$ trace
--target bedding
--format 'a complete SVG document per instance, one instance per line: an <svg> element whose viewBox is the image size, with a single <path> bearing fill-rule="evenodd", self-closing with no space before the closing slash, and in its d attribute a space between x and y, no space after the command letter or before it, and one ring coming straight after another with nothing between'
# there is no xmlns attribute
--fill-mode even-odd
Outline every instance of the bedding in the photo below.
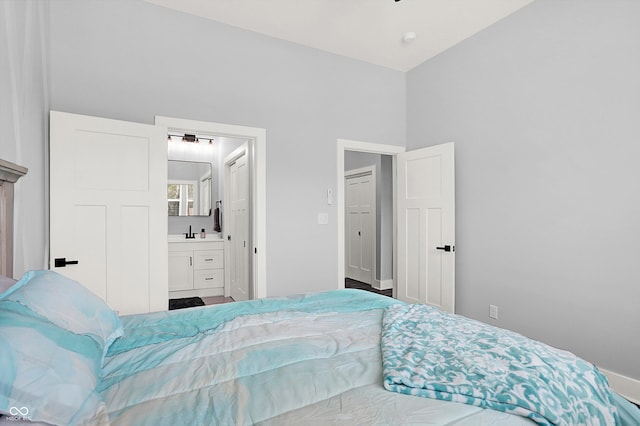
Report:
<svg viewBox="0 0 640 426"><path fill-rule="evenodd" d="M401 302L389 298L357 290L342 290L331 292L277 299L269 299L151 314L136 315L123 318L125 333L108 351L104 366L102 383L99 388L108 408L112 425L201 424L261 424L270 425L312 423L319 424L392 424L431 422L435 424L504 424L519 425L532 424L529 420L471 406L433 401L387 392L382 386L382 365L380 353L380 327L384 308Z"/></svg>
<svg viewBox="0 0 640 426"><path fill-rule="evenodd" d="M109 424L104 403L96 388L99 382L103 359L108 347L123 331L120 319L104 302L79 283L51 271L29 271L20 280L0 295L0 363L2 370L0 377L0 412L16 417L56 424Z"/></svg>
<svg viewBox="0 0 640 426"><path fill-rule="evenodd" d="M0 413L17 415L6 424L18 425L25 407L29 410L26 419L54 424L158 425L163 424L260 424L264 425L325 424L367 424L534 425L532 419L470 404L423 398L385 390L381 341L384 313L410 306L390 298L358 290L342 290L122 317L116 322L104 304L74 282L44 273L33 273L0 296ZM610 405L622 407L622 425L640 425L640 411L614 394ZM55 297L55 302L65 303L65 311L45 303L53 285L66 294L66 302Z"/></svg>
<svg viewBox="0 0 640 426"><path fill-rule="evenodd" d="M35 313L50 321L57 326L77 334L87 335L96 341L101 347L105 353L113 341L123 333L122 324L118 315L107 306L105 302L79 283L55 272L47 270L28 271L17 283L0 295L0 301L12 301L27 307Z"/></svg>
<svg viewBox="0 0 640 426"><path fill-rule="evenodd" d="M557 349L518 334L460 316L447 313L427 305L395 305L386 309L383 318L381 341L385 388L401 393L469 404L524 416L544 425L569 425L590 424L613 425L620 422L612 393L604 376L592 365L568 352Z"/></svg>
<svg viewBox="0 0 640 426"><path fill-rule="evenodd" d="M89 336L76 334L58 326L20 303L9 300L0 300L0 412L15 417L61 425L108 424L107 411L103 400L96 390L100 375L103 350L97 342Z"/></svg>
<svg viewBox="0 0 640 426"><path fill-rule="evenodd" d="M351 388L368 384L379 378L379 339L370 329L371 325L379 329L382 309L392 303L393 299L371 297L367 294L339 292L220 305L212 309L207 307L123 318L125 333L108 352L104 367L101 391L109 407L109 414L112 424L157 424L160 417L163 422L189 424L253 424L301 407L332 397ZM132 395L132 389L141 389Z"/></svg>

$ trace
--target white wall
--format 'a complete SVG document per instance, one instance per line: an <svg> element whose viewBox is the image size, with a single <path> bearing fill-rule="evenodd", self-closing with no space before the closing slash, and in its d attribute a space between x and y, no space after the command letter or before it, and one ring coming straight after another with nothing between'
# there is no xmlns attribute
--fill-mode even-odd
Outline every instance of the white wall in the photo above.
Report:
<svg viewBox="0 0 640 426"><path fill-rule="evenodd" d="M48 182L46 136L48 132L49 76L49 5L45 2L31 0L9 1L0 1L0 124L0 158L27 167L29 172L16 183L14 226L14 278L20 278L26 270L46 268L48 260L48 202L47 198Z"/></svg>
<svg viewBox="0 0 640 426"><path fill-rule="evenodd" d="M499 306L499 319L496 324L571 351L600 366L640 380L640 308L640 166L640 2L623 0L539 0L416 68L407 74L408 149L454 140L456 145L456 306L459 313L488 322L488 304Z"/></svg>
<svg viewBox="0 0 640 426"><path fill-rule="evenodd" d="M173 11L138 0L118 1L75 0L51 3L51 107L57 110L153 124L155 115L265 128L267 132L267 292L269 296L337 288L336 207L326 205L326 188L336 188L336 140L340 138L401 145L405 144L405 74L260 35ZM317 225L318 212L329 212L329 225Z"/></svg>

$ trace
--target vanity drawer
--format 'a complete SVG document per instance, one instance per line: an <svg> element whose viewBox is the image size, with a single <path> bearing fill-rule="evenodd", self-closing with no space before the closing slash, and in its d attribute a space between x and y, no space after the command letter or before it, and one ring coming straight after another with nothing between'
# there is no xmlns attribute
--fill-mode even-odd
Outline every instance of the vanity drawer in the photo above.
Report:
<svg viewBox="0 0 640 426"><path fill-rule="evenodd" d="M212 269L210 270L198 270L194 271L193 284L194 289L215 288L224 288L224 269Z"/></svg>
<svg viewBox="0 0 640 426"><path fill-rule="evenodd" d="M207 269L224 268L223 257L224 250L198 250L194 252L194 270Z"/></svg>

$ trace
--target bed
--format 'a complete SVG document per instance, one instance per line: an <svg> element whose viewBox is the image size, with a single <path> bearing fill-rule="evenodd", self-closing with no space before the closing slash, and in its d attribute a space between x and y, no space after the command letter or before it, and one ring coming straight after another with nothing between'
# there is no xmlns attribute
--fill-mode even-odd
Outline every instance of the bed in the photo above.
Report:
<svg viewBox="0 0 640 426"><path fill-rule="evenodd" d="M6 424L41 422L46 424L137 425L245 425L352 424L513 425L550 424L640 424L640 410L610 390L605 379L593 366L568 353L557 350L512 333L431 308L407 304L362 290L342 290L120 317L83 286L52 271L31 271L0 295L0 411ZM464 341L453 344L447 328ZM566 384L554 375L567 373L569 380ZM559 357L560 368L547 357ZM528 388L514 398L513 390ZM513 347L525 349L514 355ZM505 367L512 375L503 378ZM526 378L524 370L534 371Z"/></svg>

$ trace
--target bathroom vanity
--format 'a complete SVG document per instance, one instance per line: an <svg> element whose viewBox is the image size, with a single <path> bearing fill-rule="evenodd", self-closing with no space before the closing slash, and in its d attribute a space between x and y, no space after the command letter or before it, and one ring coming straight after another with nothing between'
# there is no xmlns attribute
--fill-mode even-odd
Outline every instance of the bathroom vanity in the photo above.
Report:
<svg viewBox="0 0 640 426"><path fill-rule="evenodd" d="M216 235L209 235L203 239L198 235L192 239L186 239L184 235L170 235L168 241L169 298L224 296L224 241Z"/></svg>

